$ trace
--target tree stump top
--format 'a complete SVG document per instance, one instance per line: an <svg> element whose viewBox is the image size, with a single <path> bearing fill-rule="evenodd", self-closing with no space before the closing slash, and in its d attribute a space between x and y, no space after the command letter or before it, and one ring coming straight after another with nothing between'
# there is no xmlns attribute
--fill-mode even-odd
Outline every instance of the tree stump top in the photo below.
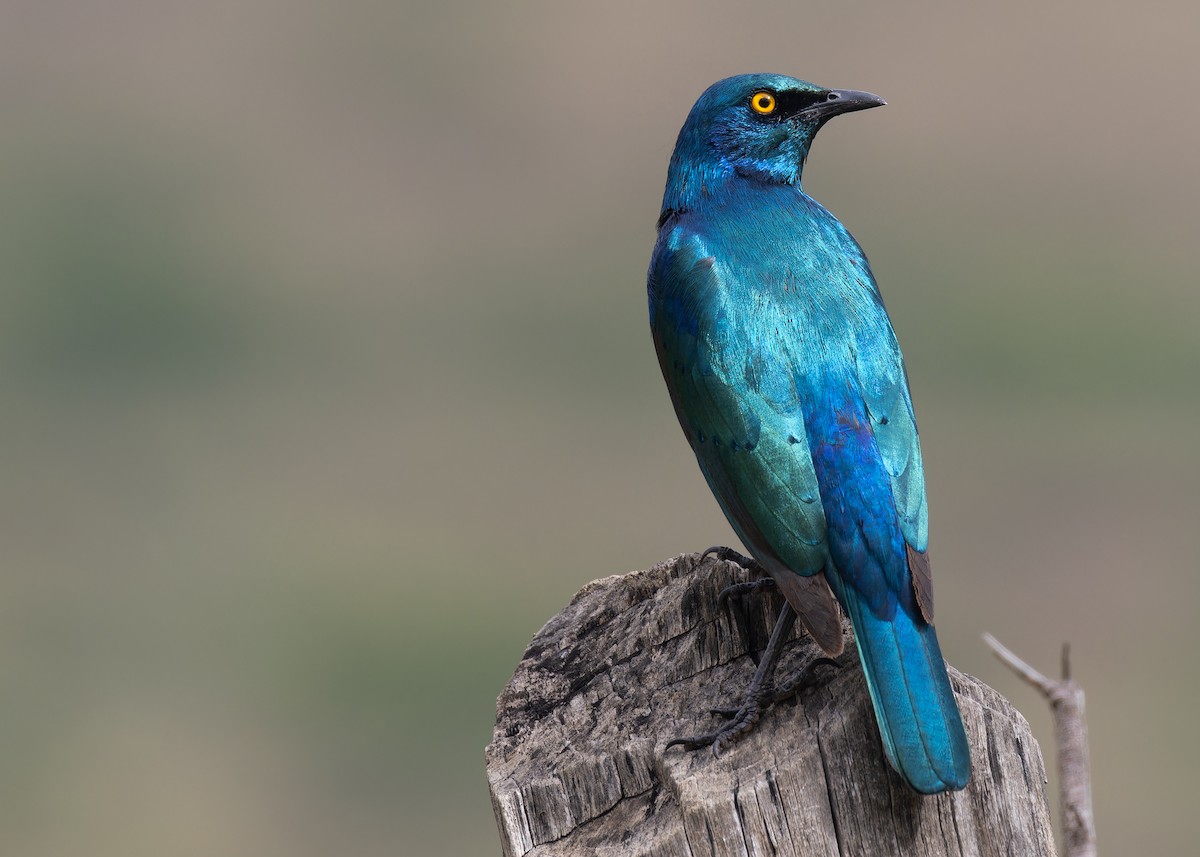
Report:
<svg viewBox="0 0 1200 857"><path fill-rule="evenodd" d="M498 701L496 728L486 754L488 780L505 856L692 857L734 855L1017 855L1023 857L1054 854L1041 753L1024 717L997 693L973 677L949 669L970 741L974 769L970 785L964 791L925 798L913 793L887 765L854 645L849 643L838 671L827 667L797 699L770 707L754 730L716 758L710 751L663 750L669 739L709 731L715 722L709 708L739 703L783 601L773 593L718 605L717 593L742 577L734 564L684 554L650 569L591 582L535 636ZM776 677L782 682L822 653L799 629L782 657Z"/></svg>

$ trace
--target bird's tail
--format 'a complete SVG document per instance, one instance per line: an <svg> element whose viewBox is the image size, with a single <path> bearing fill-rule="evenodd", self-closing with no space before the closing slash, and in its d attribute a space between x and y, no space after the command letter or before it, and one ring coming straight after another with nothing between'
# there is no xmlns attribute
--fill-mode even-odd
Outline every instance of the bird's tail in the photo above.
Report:
<svg viewBox="0 0 1200 857"><path fill-rule="evenodd" d="M843 591L841 600L850 615L861 660L889 764L918 792L928 794L964 788L970 778L971 766L968 743L933 626L898 604L892 617L882 621L852 591Z"/></svg>

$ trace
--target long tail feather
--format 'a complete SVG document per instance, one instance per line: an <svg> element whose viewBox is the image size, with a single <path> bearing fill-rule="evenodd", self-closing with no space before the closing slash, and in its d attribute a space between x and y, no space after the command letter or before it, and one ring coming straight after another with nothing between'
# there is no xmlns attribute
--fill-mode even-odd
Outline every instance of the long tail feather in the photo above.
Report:
<svg viewBox="0 0 1200 857"><path fill-rule="evenodd" d="M877 619L852 591L843 588L841 601L849 612L888 762L918 793L931 794L964 788L970 778L971 764L968 743L934 629L919 616L911 616L900 604L888 620Z"/></svg>

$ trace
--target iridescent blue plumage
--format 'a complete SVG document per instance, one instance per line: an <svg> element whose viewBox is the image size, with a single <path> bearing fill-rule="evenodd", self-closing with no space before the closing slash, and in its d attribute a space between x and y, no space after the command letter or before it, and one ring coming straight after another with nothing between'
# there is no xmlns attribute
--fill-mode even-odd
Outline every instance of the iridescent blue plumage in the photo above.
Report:
<svg viewBox="0 0 1200 857"><path fill-rule="evenodd" d="M901 353L864 253L840 222L800 189L801 172L815 133L833 115L883 104L868 93L832 90L778 75L744 75L717 82L701 96L683 126L672 158L648 284L651 325L660 362L681 425L723 510L746 547L774 578L804 623L827 651L841 650L840 625L829 589L851 618L888 760L913 788L926 794L964 787L971 773L968 746L934 631L927 548L927 515L920 447Z"/></svg>

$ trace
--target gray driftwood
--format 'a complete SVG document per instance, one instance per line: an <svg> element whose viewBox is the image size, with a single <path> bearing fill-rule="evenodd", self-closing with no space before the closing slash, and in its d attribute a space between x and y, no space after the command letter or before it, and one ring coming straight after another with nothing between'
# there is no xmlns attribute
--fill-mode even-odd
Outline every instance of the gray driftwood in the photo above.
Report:
<svg viewBox="0 0 1200 857"><path fill-rule="evenodd" d="M686 855L1011 855L1030 857L1054 854L1042 756L1025 719L999 694L972 677L950 670L971 742L974 774L966 791L930 798L916 796L886 765L853 643L848 644L840 670L821 666L817 684L802 691L798 699L769 708L755 730L716 758L710 751L663 750L670 738L708 731L714 723L709 707L738 703L782 603L773 593L718 606L717 593L742 575L733 564L686 555L643 571L591 582L536 635L498 701L496 728L486 753L488 778L504 855L628 857ZM820 654L808 637L798 630L781 662L778 677L782 681Z"/></svg>

